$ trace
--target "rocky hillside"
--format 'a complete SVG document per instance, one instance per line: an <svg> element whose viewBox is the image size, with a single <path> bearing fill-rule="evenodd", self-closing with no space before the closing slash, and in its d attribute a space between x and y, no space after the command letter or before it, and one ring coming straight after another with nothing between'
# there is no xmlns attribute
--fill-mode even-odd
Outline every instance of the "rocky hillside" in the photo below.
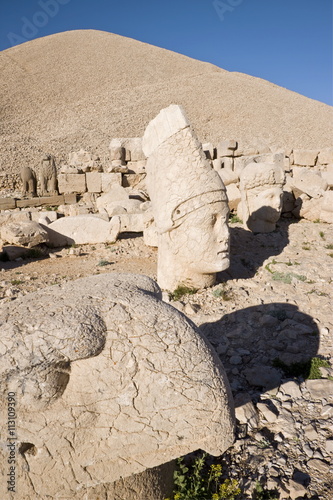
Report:
<svg viewBox="0 0 333 500"><path fill-rule="evenodd" d="M331 107L252 76L229 72L210 64L198 61L173 52L110 33L90 30L82 30L62 33L34 40L0 52L0 114L1 118L0 141L0 172L16 172L23 165L35 166L44 151L54 154L58 162L66 159L69 152L83 148L107 156L109 140L113 137L142 136L146 125L162 108L174 103L183 105L200 139L217 143L220 139L234 138L246 144L261 142L283 148L322 148L332 145L332 111Z"/></svg>

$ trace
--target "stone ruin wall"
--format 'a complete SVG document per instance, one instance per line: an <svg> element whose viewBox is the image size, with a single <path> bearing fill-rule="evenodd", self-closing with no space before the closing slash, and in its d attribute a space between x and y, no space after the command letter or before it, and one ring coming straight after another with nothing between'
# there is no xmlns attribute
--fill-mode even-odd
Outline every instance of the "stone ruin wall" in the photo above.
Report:
<svg viewBox="0 0 333 500"><path fill-rule="evenodd" d="M320 215L316 207L325 195L327 205L333 204L333 148L310 150L271 151L267 145L248 147L242 147L236 140L223 140L216 147L210 143L203 144L203 149L212 166L220 175L227 189L230 210L236 212L241 198L239 187L239 177L243 168L252 161L259 162L278 163L283 167L286 174L286 184L284 188L284 202L282 213L285 216L303 217L309 220L318 220ZM79 195L90 193L93 197L109 191L116 185L145 191L145 170L146 158L142 151L142 138L118 138L111 141L109 162L101 162L99 157L83 150L69 154L68 164L58 166L58 182L59 194L66 194L75 193ZM22 183L19 174L1 174L0 179L0 189L2 196L8 196L9 192L21 190ZM333 222L330 216L323 219L324 222ZM123 153L119 156L119 149L123 149Z"/></svg>

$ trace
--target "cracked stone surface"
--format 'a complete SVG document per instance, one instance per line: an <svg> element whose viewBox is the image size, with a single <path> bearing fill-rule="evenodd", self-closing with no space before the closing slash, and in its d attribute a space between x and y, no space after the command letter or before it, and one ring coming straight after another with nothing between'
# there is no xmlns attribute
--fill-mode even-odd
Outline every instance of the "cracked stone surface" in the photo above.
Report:
<svg viewBox="0 0 333 500"><path fill-rule="evenodd" d="M174 308L160 300L160 290L154 281L144 276L113 273L90 277L40 290L2 305L0 310L1 398L1 476L6 477L8 467L7 395L14 392L16 401L16 451L17 499L34 498L83 498L89 490L159 465L199 448L215 455L221 455L233 442L234 416L230 390L221 362L192 322ZM5 498L6 485L2 484L1 498Z"/></svg>

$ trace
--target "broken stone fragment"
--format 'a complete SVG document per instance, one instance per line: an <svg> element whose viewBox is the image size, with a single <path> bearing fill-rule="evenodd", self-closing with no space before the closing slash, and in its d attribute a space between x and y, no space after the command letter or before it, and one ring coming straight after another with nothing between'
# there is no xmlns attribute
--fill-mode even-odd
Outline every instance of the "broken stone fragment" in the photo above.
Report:
<svg viewBox="0 0 333 500"><path fill-rule="evenodd" d="M46 230L38 223L33 221L24 221L20 222L14 222L2 225L0 229L0 234L3 241L13 245L26 245L32 247L42 243L45 243L49 241L48 234Z"/></svg>

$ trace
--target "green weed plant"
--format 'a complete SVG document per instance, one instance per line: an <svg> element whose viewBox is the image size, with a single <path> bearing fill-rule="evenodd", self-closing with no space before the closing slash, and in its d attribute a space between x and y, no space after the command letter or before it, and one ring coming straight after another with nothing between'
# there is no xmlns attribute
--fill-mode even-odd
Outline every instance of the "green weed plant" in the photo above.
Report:
<svg viewBox="0 0 333 500"><path fill-rule="evenodd" d="M236 500L241 492L238 483L235 479L221 479L222 473L222 468L221 464L213 464L209 466L206 463L207 454L203 453L202 456L195 459L191 465L186 465L183 458L178 459L177 464L177 468L174 474L174 489L173 496L164 500Z"/></svg>

